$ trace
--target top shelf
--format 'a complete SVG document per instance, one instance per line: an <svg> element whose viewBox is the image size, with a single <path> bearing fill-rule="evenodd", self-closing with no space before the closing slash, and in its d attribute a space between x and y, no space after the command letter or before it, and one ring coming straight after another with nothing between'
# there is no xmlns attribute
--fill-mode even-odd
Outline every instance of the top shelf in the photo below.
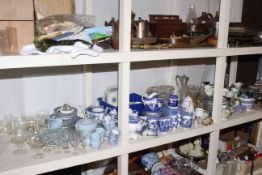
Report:
<svg viewBox="0 0 262 175"><path fill-rule="evenodd" d="M37 67L43 67L66 66L78 65L99 64L115 63L132 62L136 62L158 60L181 59L203 58L216 57L234 56L241 55L262 54L262 46L258 47L254 47L232 48L194 48L177 49L149 50L125 52L111 51L106 51L97 57L93 57L84 55L78 57L74 59L68 54L52 55L32 55L0 56L0 69L30 68Z"/></svg>

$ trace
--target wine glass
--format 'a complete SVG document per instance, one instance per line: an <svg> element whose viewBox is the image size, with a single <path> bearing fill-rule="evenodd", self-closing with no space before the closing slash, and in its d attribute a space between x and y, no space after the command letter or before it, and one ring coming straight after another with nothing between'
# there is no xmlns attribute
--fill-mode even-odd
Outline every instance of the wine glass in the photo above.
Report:
<svg viewBox="0 0 262 175"><path fill-rule="evenodd" d="M76 131L74 132L72 132L69 140L71 145L74 149L73 154L76 155L78 154L77 147L79 146L80 140L80 133Z"/></svg>
<svg viewBox="0 0 262 175"><path fill-rule="evenodd" d="M47 121L49 116L49 112L48 111L40 110L42 111L38 111L36 114L37 120L38 122L40 127L43 128L47 128Z"/></svg>
<svg viewBox="0 0 262 175"><path fill-rule="evenodd" d="M23 144L27 141L27 134L25 130L24 130L20 127L21 128L17 128L14 132L11 138L11 142L17 145L17 149L16 150L15 149L13 153L17 155L23 154L27 152L25 149L22 149Z"/></svg>
<svg viewBox="0 0 262 175"><path fill-rule="evenodd" d="M43 138L40 134L39 132L34 132L33 136L32 134L31 137L29 139L28 143L32 150L36 150L36 152L33 156L34 159L40 159L44 157L44 152L43 154L40 150L44 147L44 142Z"/></svg>

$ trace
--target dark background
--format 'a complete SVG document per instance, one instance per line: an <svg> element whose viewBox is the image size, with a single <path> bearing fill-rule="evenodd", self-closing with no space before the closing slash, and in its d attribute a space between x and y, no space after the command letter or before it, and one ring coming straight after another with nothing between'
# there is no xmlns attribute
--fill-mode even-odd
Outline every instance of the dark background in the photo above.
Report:
<svg viewBox="0 0 262 175"><path fill-rule="evenodd" d="M262 55L249 55L245 56L239 56L238 64L237 77L237 81L243 82L250 85L254 84L256 80L257 71L258 67L258 63L259 57ZM253 28L262 30L262 0L244 0L243 8L242 21L242 22L245 26Z"/></svg>

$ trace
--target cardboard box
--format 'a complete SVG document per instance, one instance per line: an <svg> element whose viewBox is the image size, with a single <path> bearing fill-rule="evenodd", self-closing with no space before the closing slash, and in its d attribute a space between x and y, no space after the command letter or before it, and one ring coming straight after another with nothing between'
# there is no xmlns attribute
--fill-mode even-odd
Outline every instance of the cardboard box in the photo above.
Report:
<svg viewBox="0 0 262 175"><path fill-rule="evenodd" d="M34 6L37 20L41 19L48 16L62 14L74 14L75 10L74 0L34 0Z"/></svg>
<svg viewBox="0 0 262 175"><path fill-rule="evenodd" d="M33 43L34 37L34 22L32 21L0 21L0 53L5 54L15 53L19 53L21 49L24 45L31 44Z"/></svg>
<svg viewBox="0 0 262 175"><path fill-rule="evenodd" d="M1 0L0 11L0 20L34 20L34 15L33 0Z"/></svg>

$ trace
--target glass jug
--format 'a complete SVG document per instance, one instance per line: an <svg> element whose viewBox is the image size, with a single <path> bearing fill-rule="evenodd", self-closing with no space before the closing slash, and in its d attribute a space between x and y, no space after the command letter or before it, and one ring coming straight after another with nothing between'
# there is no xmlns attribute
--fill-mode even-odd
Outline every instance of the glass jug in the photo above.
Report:
<svg viewBox="0 0 262 175"><path fill-rule="evenodd" d="M178 91L180 99L179 98L180 104L184 101L184 100L187 95L188 97L189 91L189 87L188 85L189 77L188 77L185 75L182 76L178 75L176 77L176 84L178 88Z"/></svg>

